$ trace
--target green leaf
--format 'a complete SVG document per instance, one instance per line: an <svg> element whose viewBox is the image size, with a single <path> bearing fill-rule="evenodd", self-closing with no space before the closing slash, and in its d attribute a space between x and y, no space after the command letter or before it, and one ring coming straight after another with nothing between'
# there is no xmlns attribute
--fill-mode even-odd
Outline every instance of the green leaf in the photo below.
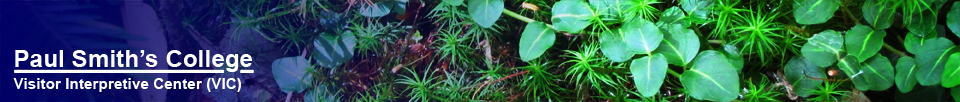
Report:
<svg viewBox="0 0 960 102"><path fill-rule="evenodd" d="M639 59L636 59L631 62L630 70L633 75L634 82L638 90L643 97L649 97L654 96L658 93L666 75L667 70L669 70L666 60L662 55L658 54L651 54L650 56L646 56Z"/></svg>
<svg viewBox="0 0 960 102"><path fill-rule="evenodd" d="M846 33L845 42L845 46L848 53L857 57L858 58L864 58L858 62L862 62L868 59L865 58L870 58L878 53L884 43L882 39L886 36L886 32L882 30L874 30L867 26L863 25L855 25L851 30Z"/></svg>
<svg viewBox="0 0 960 102"><path fill-rule="evenodd" d="M670 26L662 26L660 31L665 31L665 34L663 34L664 41L661 42L657 48L654 53L663 54L666 58L668 63L679 66L684 66L695 58L695 56L700 47L700 43L698 37L694 31L689 29L685 29L679 24L667 24Z"/></svg>
<svg viewBox="0 0 960 102"><path fill-rule="evenodd" d="M378 2L375 4L370 6L362 7L359 13L364 16L367 17L381 17L386 15L390 13L391 11L391 9L390 8L394 5L390 5L389 1L384 1L386 2Z"/></svg>
<svg viewBox="0 0 960 102"><path fill-rule="evenodd" d="M313 43L314 47L313 59L316 59L318 63L321 67L328 68L335 68L341 64L347 61L353 57L356 44L356 37L351 33L346 33L338 36L332 35L322 34L315 39Z"/></svg>
<svg viewBox="0 0 960 102"><path fill-rule="evenodd" d="M301 92L310 87L313 82L312 76L308 71L311 67L307 59L302 56L297 56L295 57L286 57L275 60L272 64L272 73L278 85L283 92L288 93L294 93Z"/></svg>
<svg viewBox="0 0 960 102"><path fill-rule="evenodd" d="M861 68L862 66L858 63L859 59L854 56L847 56L840 60L838 64L837 64L844 74L852 80L855 86L858 90L867 90L871 88L872 87L870 82L862 74L864 73L862 69Z"/></svg>
<svg viewBox="0 0 960 102"><path fill-rule="evenodd" d="M549 48L553 45L556 39L556 35L555 32L542 22L534 21L535 22L528 23L525 27L521 37L520 44L520 49L519 53L520 53L521 60L525 61L529 61L535 59L540 56Z"/></svg>
<svg viewBox="0 0 960 102"><path fill-rule="evenodd" d="M894 72L894 68L888 58L880 55L873 57L861 64L863 72L864 76L872 86L869 90L878 91L882 91L887 89L894 85L895 81Z"/></svg>
<svg viewBox="0 0 960 102"><path fill-rule="evenodd" d="M620 46L623 47L627 47L629 52L640 54L648 54L652 52L659 47L660 43L663 39L663 35L660 30L659 27L650 21L643 19L635 19L631 22L626 24L619 29L624 32L622 36L624 37L620 40L627 42L627 46Z"/></svg>
<svg viewBox="0 0 960 102"><path fill-rule="evenodd" d="M844 48L843 45L843 36L837 32L832 30L827 30L813 36L813 37L809 38L807 43L802 47L801 52L803 56L812 62L820 67L826 67L830 66L839 59Z"/></svg>
<svg viewBox="0 0 960 102"><path fill-rule="evenodd" d="M919 54L916 54L916 57L919 70L918 69L917 79L920 84L926 86L935 85L940 83L943 74L944 68L945 63L947 63L947 57L951 54L957 50L953 42L945 38L941 37L924 41L924 44L921 46Z"/></svg>
<svg viewBox="0 0 960 102"><path fill-rule="evenodd" d="M823 80L816 80L807 77L822 78L826 77L823 68L818 67L813 63L809 61L805 58L800 56L794 56L789 60L784 68L785 77L789 83L793 86L792 89L798 96L803 97L807 97L813 94L814 91L817 90L819 85L822 85Z"/></svg>
<svg viewBox="0 0 960 102"><path fill-rule="evenodd" d="M500 17L504 8L504 4L503 0L469 0L468 3L468 10L469 14L474 21L475 22L480 26L484 28L491 28Z"/></svg>
<svg viewBox="0 0 960 102"><path fill-rule="evenodd" d="M796 18L796 23L803 24L807 25L824 23L833 17L834 12L839 8L840 2L836 0L802 0L797 2L792 5L796 8L794 12L794 18Z"/></svg>
<svg viewBox="0 0 960 102"><path fill-rule="evenodd" d="M935 37L937 36L932 36L920 37L914 34L909 34L909 32L906 36L904 43L904 46L907 51L914 54L918 54L920 53L920 49L923 44L924 41L937 38Z"/></svg>
<svg viewBox="0 0 960 102"><path fill-rule="evenodd" d="M623 13L626 12L627 7L633 5L628 5L630 1L624 0L588 0L589 4L593 7L595 8L595 14L597 15L601 15L618 16ZM618 17L621 18L623 17Z"/></svg>
<svg viewBox="0 0 960 102"><path fill-rule="evenodd" d="M903 21L904 25L906 25L908 30L913 34L917 34L919 36L925 36L929 34L931 34L937 30L935 30L937 18L933 12L924 12L920 13L912 14L907 14L912 16L908 17L904 16Z"/></svg>
<svg viewBox="0 0 960 102"><path fill-rule="evenodd" d="M739 96L739 79L736 71L725 56L721 52L710 50L700 52L691 64L690 70L685 71L681 76L680 81L691 97L702 100L717 101L731 101L735 99Z"/></svg>
<svg viewBox="0 0 960 102"><path fill-rule="evenodd" d="M917 69L915 63L915 59L907 56L908 57L903 57L898 60L896 67L896 75L895 81L897 86L901 93L905 93L910 92L917 83L916 75L915 74L917 73Z"/></svg>
<svg viewBox="0 0 960 102"><path fill-rule="evenodd" d="M887 0L866 0L861 8L862 12L863 12L863 16L870 25L872 27L880 30L888 28L891 26L894 20L894 14L896 13L896 9L893 3Z"/></svg>
<svg viewBox="0 0 960 102"><path fill-rule="evenodd" d="M946 18L946 23L948 27L956 36L960 37L960 2L955 2L950 10L951 11L948 11Z"/></svg>
<svg viewBox="0 0 960 102"><path fill-rule="evenodd" d="M708 14L712 13L711 7L713 7L713 1L715 0L681 0L680 2L683 9L685 11L691 16L697 18L703 19L707 19Z"/></svg>
<svg viewBox="0 0 960 102"><path fill-rule="evenodd" d="M462 5L464 0L443 0L442 2L449 5L454 6L458 6Z"/></svg>
<svg viewBox="0 0 960 102"><path fill-rule="evenodd" d="M670 8L665 10L659 20L657 24L658 25L663 26L660 24L681 24L681 27L688 27L690 24L690 22L685 20L682 20L686 17L683 12L679 7L672 7Z"/></svg>
<svg viewBox="0 0 960 102"><path fill-rule="evenodd" d="M552 14L551 20L555 23L554 26L557 30L564 32L573 33L579 33L585 28L590 25L593 17L592 9L587 2L580 0L562 0L557 2L553 5L552 10L553 16Z"/></svg>
<svg viewBox="0 0 960 102"><path fill-rule="evenodd" d="M942 78L942 84L943 86L948 88L956 86L960 83L960 53L953 53L953 54L948 57L950 58L947 58L947 62L945 65L944 72Z"/></svg>
<svg viewBox="0 0 960 102"><path fill-rule="evenodd" d="M953 87L955 88L951 88L951 94L953 97L955 101L960 102L960 87Z"/></svg>
<svg viewBox="0 0 960 102"><path fill-rule="evenodd" d="M630 49L624 46L628 46L627 42L621 39L625 39L623 37L618 35L624 35L624 34L623 30L617 29L613 29L615 30L605 31L603 32L599 35L600 49L602 52L602 54L612 61L617 62L623 62L629 60L635 54L627 50Z"/></svg>
<svg viewBox="0 0 960 102"><path fill-rule="evenodd" d="M735 67L739 74L739 72L741 72L744 65L745 60L740 53L739 47L738 49L735 44L725 44L724 46L723 44L725 54L726 56L734 67Z"/></svg>

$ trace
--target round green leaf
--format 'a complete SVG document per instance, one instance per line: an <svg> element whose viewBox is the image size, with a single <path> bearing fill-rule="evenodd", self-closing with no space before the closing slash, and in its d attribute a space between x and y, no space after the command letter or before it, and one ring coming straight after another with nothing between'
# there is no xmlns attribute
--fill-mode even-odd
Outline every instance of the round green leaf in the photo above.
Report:
<svg viewBox="0 0 960 102"><path fill-rule="evenodd" d="M844 49L843 40L843 36L837 32L832 30L826 30L811 37L806 44L802 47L801 52L805 58L812 62L820 67L827 67L833 65L841 57L841 53Z"/></svg>
<svg viewBox="0 0 960 102"><path fill-rule="evenodd" d="M957 86L960 82L960 53L952 53L954 54L950 55L945 65L944 72L942 78L942 85L947 88Z"/></svg>
<svg viewBox="0 0 960 102"><path fill-rule="evenodd" d="M286 93L294 93L303 91L312 85L313 78L307 71L311 67L307 59L301 56L297 56L295 57L286 57L275 60L272 64L272 73L274 76L275 80L282 91Z"/></svg>
<svg viewBox="0 0 960 102"><path fill-rule="evenodd" d="M926 86L935 85L940 83L944 70L944 66L947 61L947 57L951 54L957 50L953 42L945 38L941 37L924 41L924 44L921 46L919 54L916 54L916 57L919 70L918 69L917 79L920 84Z"/></svg>
<svg viewBox="0 0 960 102"><path fill-rule="evenodd" d="M667 70L669 70L666 60L663 55L657 54L651 54L653 55L643 57L639 59L636 59L631 62L630 70L633 75L634 82L638 90L643 97L650 97L656 95L660 89L666 75Z"/></svg>
<svg viewBox="0 0 960 102"><path fill-rule="evenodd" d="M950 10L951 11L948 11L946 18L946 23L948 27L956 36L960 37L960 2L955 2Z"/></svg>
<svg viewBox="0 0 960 102"><path fill-rule="evenodd" d="M904 46L907 51L914 54L919 54L920 52L921 45L923 45L923 42L927 40L934 39L937 37L935 36L930 36L922 37L912 34L908 33L906 36L904 43Z"/></svg>
<svg viewBox="0 0 960 102"><path fill-rule="evenodd" d="M443 0L442 2L449 5L454 6L458 6L462 5L464 0Z"/></svg>
<svg viewBox="0 0 960 102"><path fill-rule="evenodd" d="M883 39L886 35L886 32L882 30L874 30L867 26L863 25L855 25L851 30L846 33L845 42L845 46L848 53L855 56L859 58L870 58L876 54L881 48L883 44ZM861 59L860 62L867 60L868 59Z"/></svg>
<svg viewBox="0 0 960 102"><path fill-rule="evenodd" d="M678 7L672 7L670 8L665 10L662 14L657 24L657 25L666 24L681 24L681 27L687 27L690 25L689 21L684 20L685 16L686 17L682 10Z"/></svg>
<svg viewBox="0 0 960 102"><path fill-rule="evenodd" d="M864 73L864 77L872 84L870 90L878 91L882 91L887 89L894 85L895 81L894 72L894 68L888 58L883 56L878 55L867 60L861 65L863 69Z"/></svg>
<svg viewBox="0 0 960 102"><path fill-rule="evenodd" d="M702 19L707 19L708 14L712 13L712 11L710 8L714 5L713 0L681 0L680 2L683 9L683 10L687 12L690 16Z"/></svg>
<svg viewBox="0 0 960 102"><path fill-rule="evenodd" d="M391 9L390 8L394 5L388 5L391 3L381 2L377 2L376 4L368 6L362 7L359 13L364 16L367 17L381 17L386 15L390 13L391 11Z"/></svg>
<svg viewBox="0 0 960 102"><path fill-rule="evenodd" d="M807 97L813 94L814 91L817 90L819 85L822 85L823 80L816 80L807 77L825 78L824 70L811 62L800 56L794 56L789 60L784 68L784 73L785 77L789 83L793 86L792 89L798 96L803 97Z"/></svg>
<svg viewBox="0 0 960 102"><path fill-rule="evenodd" d="M898 60L896 67L895 81L897 86L901 93L905 93L910 92L917 83L916 75L915 74L917 73L917 69L915 63L915 59L911 57L903 57Z"/></svg>
<svg viewBox="0 0 960 102"><path fill-rule="evenodd" d="M863 12L863 16L870 25L872 27L880 30L888 28L891 26L894 20L894 14L896 13L894 3L890 2L886 0L866 0L861 8L862 12Z"/></svg>
<svg viewBox="0 0 960 102"><path fill-rule="evenodd" d="M555 32L542 22L535 21L527 24L522 34L520 42L520 49L519 53L520 53L521 60L525 61L529 61L535 59L540 56L549 48L553 45L556 39L556 35Z"/></svg>
<svg viewBox="0 0 960 102"><path fill-rule="evenodd" d="M684 88L686 88L689 95L694 98L702 100L717 101L731 101L739 97L739 78L736 71L725 56L721 52L710 50L700 52L691 64L690 70L684 71L680 80Z"/></svg>
<svg viewBox="0 0 960 102"><path fill-rule="evenodd" d="M741 72L744 66L745 62L745 60L740 53L739 47L738 49L735 44L725 44L724 46L723 44L725 54L728 59L730 59L731 64L735 67L739 74L739 72Z"/></svg>
<svg viewBox="0 0 960 102"><path fill-rule="evenodd" d="M588 0L588 1L591 6L595 8L595 11L596 15L614 15L618 16L623 13L626 12L626 8L633 5L629 5L630 1L624 0Z"/></svg>
<svg viewBox="0 0 960 102"><path fill-rule="evenodd" d="M469 0L468 3L468 10L469 14L474 21L475 22L480 26L484 28L491 28L494 24L500 17L504 8L504 4L503 0Z"/></svg>
<svg viewBox="0 0 960 102"><path fill-rule="evenodd" d="M623 36L619 36L621 35L625 35L623 31L619 29L613 29L615 30L605 31L603 32L599 35L600 49L603 53L602 54L612 61L617 62L623 62L629 60L635 53L630 52L626 46L628 46L627 42L623 40Z"/></svg>
<svg viewBox="0 0 960 102"><path fill-rule="evenodd" d="M592 10L588 3L582 0L562 0L557 2L553 5L552 10L553 15L552 15L551 19L554 23L554 26L557 30L570 33L579 33L585 28L591 24L591 20L593 16Z"/></svg>
<svg viewBox="0 0 960 102"><path fill-rule="evenodd" d="M838 65L845 75L851 79L855 86L858 90L868 90L872 87L870 82L864 77L862 67L858 62L860 60L854 56L850 56L848 55L839 61Z"/></svg>
<svg viewBox="0 0 960 102"><path fill-rule="evenodd" d="M322 67L327 68L335 68L345 62L352 58L354 53L354 49L357 43L356 38L352 33L346 33L338 36L332 35L322 34L315 39L313 43L314 45L313 54L313 58L317 60L318 64Z"/></svg>
<svg viewBox="0 0 960 102"><path fill-rule="evenodd" d="M689 29L684 29L682 25L678 24L667 24L670 26L665 26L661 27L661 31L665 31L663 35L665 40L661 42L657 48L654 53L663 54L666 58L669 63L674 65L681 66L686 66L686 64L693 60L698 51L700 47L700 43L698 37L694 31Z"/></svg>
<svg viewBox="0 0 960 102"><path fill-rule="evenodd" d="M907 28L912 34L916 34L919 36L925 36L929 34L934 34L936 25L937 18L933 12L921 12L923 13L909 14L907 14L912 16L907 17L906 15L903 19L903 23L907 26Z"/></svg>
<svg viewBox="0 0 960 102"><path fill-rule="evenodd" d="M619 29L624 32L621 39L627 43L627 46L619 46L622 47L628 47L627 51L638 54L648 54L654 51L660 44L663 39L663 35L660 30L660 28L650 21L643 19L635 19L631 22L626 24Z"/></svg>
<svg viewBox="0 0 960 102"><path fill-rule="evenodd" d="M799 3L794 3L793 7L796 8L793 14L796 19L797 23L807 25L824 23L833 17L834 12L839 8L840 2L836 0L802 0L798 1L795 1Z"/></svg>

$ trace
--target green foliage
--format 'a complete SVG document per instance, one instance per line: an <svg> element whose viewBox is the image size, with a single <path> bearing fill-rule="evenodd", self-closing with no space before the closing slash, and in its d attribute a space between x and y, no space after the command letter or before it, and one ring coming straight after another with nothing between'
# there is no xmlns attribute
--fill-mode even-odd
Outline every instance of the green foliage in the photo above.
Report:
<svg viewBox="0 0 960 102"><path fill-rule="evenodd" d="M601 87L601 85L605 85L610 86L619 85L614 80L609 74L597 72L598 71L594 69L598 69L602 67L604 63L608 63L608 60L604 59L599 56L599 46L595 44L585 43L579 51L563 50L568 54L561 56L563 57L572 59L561 63L564 65L569 65L570 67L565 73L568 78L574 80L575 83L580 84L589 84L595 88L600 92L604 92Z"/></svg>
<svg viewBox="0 0 960 102"><path fill-rule="evenodd" d="M395 34L400 33L404 33L407 31L396 29L401 23L380 24L382 23L369 23L365 24L362 22L353 22L351 27L347 28L352 32L350 33L356 35L356 44L355 48L359 55L368 55L374 53L382 53L382 47L385 43L381 43L381 40L385 40L389 41L393 38L397 38Z"/></svg>
<svg viewBox="0 0 960 102"><path fill-rule="evenodd" d="M356 38L352 33L348 33L337 36L333 35L323 35L317 36L316 40L313 42L314 46L312 52L313 50L313 59L317 61L320 66L326 68L335 68L339 66L353 57L355 48L357 44Z"/></svg>
<svg viewBox="0 0 960 102"><path fill-rule="evenodd" d="M935 29L937 18L935 13L933 12L928 12L930 11L926 12L909 14L906 14L910 16L904 16L903 21L904 24L907 25L907 29L911 32L909 33L915 34L919 36L925 36L929 34L935 33ZM920 0L912 0L915 1L922 1Z"/></svg>
<svg viewBox="0 0 960 102"><path fill-rule="evenodd" d="M557 91L565 90L557 84L558 77L550 72L549 71L552 67L556 67L549 65L553 62L544 62L541 58L536 60L526 62L529 65L518 68L529 72L524 75L523 80L520 86L523 86L524 91L524 95L529 96L532 101L539 100L551 100L558 99L562 96Z"/></svg>
<svg viewBox="0 0 960 102"><path fill-rule="evenodd" d="M818 90L812 91L812 94L817 96L807 99L807 101L820 102L837 102L839 101L838 96L840 96L841 97L847 95L845 94L850 92L848 91L843 91L839 89L841 83L837 82L835 83L831 82L827 81L829 82L825 82L822 86L818 86Z"/></svg>
<svg viewBox="0 0 960 102"><path fill-rule="evenodd" d="M553 14L551 20L557 25L553 26L559 31L564 32L577 34L575 33L581 33L581 31L592 23L592 18L596 15L593 15L593 10L587 2L580 0L562 0L555 3L552 8L552 12Z"/></svg>
<svg viewBox="0 0 960 102"><path fill-rule="evenodd" d="M894 68L887 57L881 56L876 56L867 60L861 64L865 79L869 82L871 86L868 90L879 91L887 90L887 89L894 85Z"/></svg>
<svg viewBox="0 0 960 102"><path fill-rule="evenodd" d="M736 37L730 43L741 45L743 46L740 51L740 54L757 54L761 60L761 63L767 64L767 58L771 57L767 55L776 55L776 53L784 53L774 49L782 49L779 43L785 36L781 34L780 30L784 29L778 24L772 21L781 15L777 13L769 13L758 10L744 15L737 15L737 20L734 20L734 25L732 30Z"/></svg>
<svg viewBox="0 0 960 102"><path fill-rule="evenodd" d="M735 17L739 16L741 12L749 12L750 10L736 8L741 1L739 0L716 0L719 1L715 4L711 8L716 16L716 26L709 35L710 38L718 38L722 40L726 40L727 35L730 28L735 20Z"/></svg>
<svg viewBox="0 0 960 102"><path fill-rule="evenodd" d="M871 88L872 87L870 82L868 82L864 76L862 76L863 72L862 68L864 67L859 64L859 59L854 56L849 56L849 55L845 57L841 59L840 59L837 65L842 72L850 79L858 90L867 90Z"/></svg>
<svg viewBox="0 0 960 102"><path fill-rule="evenodd" d="M753 102L759 102L764 101L769 102L780 101L776 99L776 98L784 94L776 91L777 90L771 90L774 88L766 85L772 85L766 77L761 77L758 83L754 85L754 81L752 79L744 80L747 84L747 88L743 93L742 91L743 95L742 101Z"/></svg>
<svg viewBox="0 0 960 102"><path fill-rule="evenodd" d="M633 5L628 8L625 10L623 10L627 13L623 14L625 20L641 19L654 20L656 19L656 15L659 15L660 11L656 8L652 6L655 4L662 3L657 0L631 0L626 4L629 5Z"/></svg>
<svg viewBox="0 0 960 102"><path fill-rule="evenodd" d="M468 10L469 14L475 23L476 22L480 27L487 28L492 28L492 27L497 20L498 20L504 9L504 4L503 0L468 0L467 7L468 5Z"/></svg>
<svg viewBox="0 0 960 102"><path fill-rule="evenodd" d="M864 58L869 58L874 56L881 49L881 45L884 44L883 39L886 35L886 32L882 30L874 30L869 27L865 25L856 25L848 31L846 36L844 40L845 47L850 54L862 59L858 62L862 62L868 60Z"/></svg>
<svg viewBox="0 0 960 102"><path fill-rule="evenodd" d="M612 61L617 62L624 62L636 54L649 54L658 47L663 39L663 35L658 27L651 22L643 19L636 19L631 22L616 30L607 31L600 35L601 50L605 51L604 55Z"/></svg>
<svg viewBox="0 0 960 102"><path fill-rule="evenodd" d="M730 101L736 99L738 96L739 83L739 78L737 75L737 71L724 55L718 51L708 50L700 53L697 56L691 64L690 69L684 72L680 77L680 81L687 90L687 93L692 97L697 99L713 101Z"/></svg>
<svg viewBox="0 0 960 102"><path fill-rule="evenodd" d="M953 46L953 42L945 38L936 38L934 39L926 40L920 49L916 57L918 69L917 78L919 83L925 86L936 85L940 83L942 76L944 72L944 66L947 60L948 56L958 50L954 44Z"/></svg>
<svg viewBox="0 0 960 102"><path fill-rule="evenodd" d="M917 79L916 77L917 71L916 62L914 58L910 57L903 57L898 60L898 61L896 65L895 84L896 82L897 87L901 93L905 93L910 92L917 83Z"/></svg>
<svg viewBox="0 0 960 102"><path fill-rule="evenodd" d="M304 101L307 102L341 102L341 97L339 93L343 90L331 91L331 87L328 86L330 85L324 84L319 84L319 85L315 87L312 91L308 91L304 96ZM335 90L337 89L332 89Z"/></svg>
<svg viewBox="0 0 960 102"><path fill-rule="evenodd" d="M827 76L824 73L824 69L817 66L813 63L805 58L800 56L793 56L784 68L784 74L786 79L788 83L792 85L792 89L794 93L801 97L807 97L814 94L813 92L818 89L816 88L822 84L824 80L815 80L808 77L819 78L823 78Z"/></svg>
<svg viewBox="0 0 960 102"><path fill-rule="evenodd" d="M690 29L686 29L680 24L665 24L660 26L662 32L664 32L663 36L664 40L662 41L654 52L664 55L668 63L679 66L685 66L693 60L700 49L700 40L694 31Z"/></svg>
<svg viewBox="0 0 960 102"><path fill-rule="evenodd" d="M313 79L312 75L308 73L308 69L312 68L307 59L302 56L297 56L295 57L287 57L278 59L273 62L272 67L272 71L277 84L283 92L290 93L296 93L301 92L313 85Z"/></svg>
<svg viewBox="0 0 960 102"><path fill-rule="evenodd" d="M824 23L833 17L834 12L840 7L841 3L839 0L801 0L793 4L793 6L795 9L793 13L797 23L806 25L819 24Z"/></svg>
<svg viewBox="0 0 960 102"><path fill-rule="evenodd" d="M549 48L552 46L556 39L556 33L545 24L541 22L532 22L527 24L527 25L523 31L521 38L520 44L520 54L521 60L525 61L529 61L539 57Z"/></svg>
<svg viewBox="0 0 960 102"><path fill-rule="evenodd" d="M947 26L956 36L960 37L960 18L957 17L960 17L960 2L955 2L948 12L946 16L947 16L946 21Z"/></svg>
<svg viewBox="0 0 960 102"><path fill-rule="evenodd" d="M825 67L833 65L836 61L842 57L841 55L844 50L843 43L843 36L837 32L832 30L826 30L811 37L806 44L802 47L801 51L802 51L804 57L815 64L820 67Z"/></svg>
<svg viewBox="0 0 960 102"><path fill-rule="evenodd" d="M896 1L888 0L866 0L862 6L861 11L862 9L864 19L869 23L871 27L882 30L888 28L893 24L894 18L894 14L896 13L894 5Z"/></svg>
<svg viewBox="0 0 960 102"><path fill-rule="evenodd" d="M636 59L631 62L630 71L633 75L633 79L637 89L643 97L650 97L656 95L664 81L663 81L666 76L667 70L671 70L667 66L667 61L662 54L653 54L652 55L646 56L639 59Z"/></svg>
<svg viewBox="0 0 960 102"><path fill-rule="evenodd" d="M405 68L412 76L401 75L402 78L397 80L397 83L401 84L408 85L404 91L405 92L411 92L406 95L410 97L410 101L419 101L424 102L429 101L428 98L435 97L433 91L434 88L437 88L440 83L436 83L437 77L433 77L433 72L423 72L423 75L418 75L418 73L412 70L414 68Z"/></svg>
<svg viewBox="0 0 960 102"><path fill-rule="evenodd" d="M435 41L439 43L433 43L437 51L438 55L440 55L440 59L444 59L450 61L450 66L457 67L462 67L467 68L473 65L473 59L471 59L473 54L473 49L469 46L467 40L470 38L468 37L459 36L461 30L441 30L437 41Z"/></svg>
<svg viewBox="0 0 960 102"><path fill-rule="evenodd" d="M942 81L942 86L948 88L957 86L960 82L960 63L956 63L960 61L960 53L953 53L947 58L947 62L944 69Z"/></svg>
<svg viewBox="0 0 960 102"><path fill-rule="evenodd" d="M960 101L960 87L953 87L955 88L951 88L951 94L955 100L956 101Z"/></svg>

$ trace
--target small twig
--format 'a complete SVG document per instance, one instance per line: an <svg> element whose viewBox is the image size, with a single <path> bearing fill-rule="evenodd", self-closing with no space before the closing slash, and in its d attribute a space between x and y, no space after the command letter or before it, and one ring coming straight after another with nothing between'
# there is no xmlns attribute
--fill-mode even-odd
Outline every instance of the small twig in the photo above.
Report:
<svg viewBox="0 0 960 102"><path fill-rule="evenodd" d="M858 18L854 16L850 10L848 10L848 7L850 6L844 6L843 10L842 8L841 10L846 13L848 17L846 17L850 20L854 21L854 23L859 24L861 24L859 20L860 19L855 19Z"/></svg>
<svg viewBox="0 0 960 102"><path fill-rule="evenodd" d="M492 82L488 81L483 84L473 93L472 98L472 99L476 99L476 94L487 85L490 84L499 82L506 79L520 75L528 72L530 71L522 71L524 72L517 73L504 77Z"/></svg>

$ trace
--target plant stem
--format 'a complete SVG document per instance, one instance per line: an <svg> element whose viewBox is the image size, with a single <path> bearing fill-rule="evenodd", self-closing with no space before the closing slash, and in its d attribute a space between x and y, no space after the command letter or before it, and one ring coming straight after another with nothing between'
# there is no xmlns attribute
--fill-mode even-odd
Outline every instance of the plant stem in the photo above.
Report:
<svg viewBox="0 0 960 102"><path fill-rule="evenodd" d="M509 16L517 19L521 21L523 21L529 23L535 22L536 20L523 16L507 9L504 9L503 12L503 14L505 14ZM554 30L556 30L552 25L548 24L546 24L548 27Z"/></svg>
<svg viewBox="0 0 960 102"><path fill-rule="evenodd" d="M667 69L668 73L678 78L678 79L681 78L681 74L678 73L672 70L668 69L668 71Z"/></svg>
<svg viewBox="0 0 960 102"><path fill-rule="evenodd" d="M896 49L890 45L886 43L883 43L883 48L887 49L888 51L892 51L891 52L900 56L908 56L908 55Z"/></svg>
<svg viewBox="0 0 960 102"><path fill-rule="evenodd" d="M854 21L855 24L861 24L858 18L857 20L856 18L852 13L852 11L851 13L849 9L848 11L848 6L844 6L841 10L846 13L848 17L846 17L850 20Z"/></svg>

